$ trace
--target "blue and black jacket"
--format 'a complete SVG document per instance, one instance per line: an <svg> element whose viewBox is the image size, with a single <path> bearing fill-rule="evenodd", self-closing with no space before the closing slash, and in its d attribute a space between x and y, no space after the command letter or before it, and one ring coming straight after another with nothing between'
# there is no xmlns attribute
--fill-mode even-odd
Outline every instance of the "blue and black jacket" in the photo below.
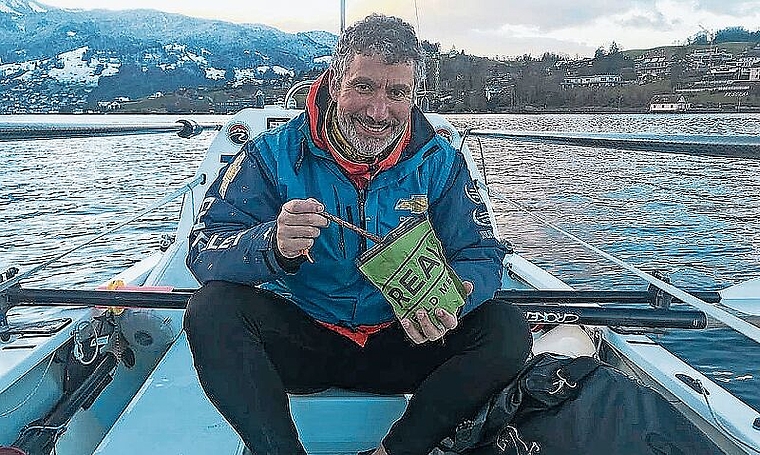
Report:
<svg viewBox="0 0 760 455"><path fill-rule="evenodd" d="M443 246L448 262L461 279L473 282L474 288L461 313L465 314L492 296L501 283L502 263L506 250L494 237L487 213L461 153L435 132L420 110L413 108L411 120L411 140L394 166L377 174L364 190L358 190L328 151L316 146L310 132L308 115L304 113L276 129L263 133L245 145L210 187L190 236L189 267L200 283L218 280L246 284L271 290L291 300L316 320L349 328L394 321L393 311L380 292L357 270L356 259L373 243L334 223L323 229L311 250L315 263L304 262L294 271L286 271L279 265L274 252L275 220L283 204L289 200L313 198L321 202L327 211L383 237L398 225L401 219L426 214Z"/></svg>

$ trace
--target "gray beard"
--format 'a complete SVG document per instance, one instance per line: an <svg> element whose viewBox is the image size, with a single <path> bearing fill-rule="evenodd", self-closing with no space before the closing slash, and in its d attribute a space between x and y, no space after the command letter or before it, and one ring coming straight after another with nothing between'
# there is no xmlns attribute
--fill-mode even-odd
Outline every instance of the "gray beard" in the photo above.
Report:
<svg viewBox="0 0 760 455"><path fill-rule="evenodd" d="M391 127L392 133L385 138L373 138L360 135L357 130L353 122L350 121L349 115L337 112L338 127L348 142L354 149L361 162L373 162L376 157L386 151L389 146L395 142L404 130L404 125L398 124Z"/></svg>

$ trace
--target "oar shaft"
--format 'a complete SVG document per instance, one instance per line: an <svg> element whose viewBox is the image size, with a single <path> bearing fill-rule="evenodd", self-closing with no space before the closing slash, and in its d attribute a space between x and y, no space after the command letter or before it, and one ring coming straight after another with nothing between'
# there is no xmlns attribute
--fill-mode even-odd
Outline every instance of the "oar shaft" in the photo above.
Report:
<svg viewBox="0 0 760 455"><path fill-rule="evenodd" d="M551 131L522 131L473 129L467 131L466 135L481 137L502 139L526 142L531 142L623 150L675 153L704 156L716 156L760 159L760 138L748 135L719 136L699 135L634 134L614 133L582 133Z"/></svg>
<svg viewBox="0 0 760 455"><path fill-rule="evenodd" d="M54 305L58 304L94 306L119 306L139 308L161 308L184 309L192 293L187 291L173 292L152 292L112 291L57 289L13 288L8 290L8 300L12 303L30 305Z"/></svg>
<svg viewBox="0 0 760 455"><path fill-rule="evenodd" d="M613 326L685 328L692 329L704 328L707 323L705 314L700 311L683 311L648 309L639 309L558 305L535 305L518 303L518 307L524 312L530 323L577 324ZM161 308L184 309L193 292L188 291L154 292L72 290L62 289L26 289L18 287L7 290L7 296L10 304L39 305L77 305L100 306L119 306L141 308ZM498 298L494 299L504 303L514 303L510 298Z"/></svg>
<svg viewBox="0 0 760 455"><path fill-rule="evenodd" d="M523 311L528 322L532 324L575 324L586 325L654 328L702 329L707 326L707 317L702 311L680 311L657 309L641 309L555 305L542 305L518 304L517 306Z"/></svg>
<svg viewBox="0 0 760 455"><path fill-rule="evenodd" d="M134 123L88 124L72 124L28 123L0 123L0 141L14 141L48 139L61 139L112 136L147 134L176 133L182 137L191 137L205 130L221 130L222 123L199 123L189 120L181 120L176 122Z"/></svg>
<svg viewBox="0 0 760 455"><path fill-rule="evenodd" d="M623 304L634 303L651 303L655 297L654 293L648 291L610 290L593 291L573 290L497 290L495 297L515 303L619 303ZM708 303L719 303L721 299L720 293L713 291L689 291L689 293ZM680 302L677 298L673 301Z"/></svg>

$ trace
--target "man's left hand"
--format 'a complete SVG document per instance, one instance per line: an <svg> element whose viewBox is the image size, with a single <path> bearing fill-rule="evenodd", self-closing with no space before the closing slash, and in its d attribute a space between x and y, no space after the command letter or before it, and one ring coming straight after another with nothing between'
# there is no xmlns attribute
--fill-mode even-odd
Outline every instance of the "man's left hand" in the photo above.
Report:
<svg viewBox="0 0 760 455"><path fill-rule="evenodd" d="M401 319L401 324L409 338L416 344L422 344L429 341L435 341L441 339L449 331L453 329L457 326L458 322L457 316L441 308L435 309L435 316L438 322L438 326L432 322L426 310L417 310L416 316L419 326L417 326L408 318ZM467 295L471 294L473 290L473 284L468 281L462 281Z"/></svg>

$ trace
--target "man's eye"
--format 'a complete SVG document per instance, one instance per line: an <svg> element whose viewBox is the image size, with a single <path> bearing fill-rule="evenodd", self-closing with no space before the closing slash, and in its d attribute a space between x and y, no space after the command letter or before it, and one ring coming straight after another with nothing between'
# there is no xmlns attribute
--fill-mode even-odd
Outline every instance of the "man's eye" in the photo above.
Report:
<svg viewBox="0 0 760 455"><path fill-rule="evenodd" d="M398 100L398 101L407 99L409 97L409 93L405 90L399 89L393 89L389 91L389 97L394 100Z"/></svg>
<svg viewBox="0 0 760 455"><path fill-rule="evenodd" d="M365 94L367 93L371 93L372 89L371 85L363 83L359 83L354 85L354 87L357 92Z"/></svg>

